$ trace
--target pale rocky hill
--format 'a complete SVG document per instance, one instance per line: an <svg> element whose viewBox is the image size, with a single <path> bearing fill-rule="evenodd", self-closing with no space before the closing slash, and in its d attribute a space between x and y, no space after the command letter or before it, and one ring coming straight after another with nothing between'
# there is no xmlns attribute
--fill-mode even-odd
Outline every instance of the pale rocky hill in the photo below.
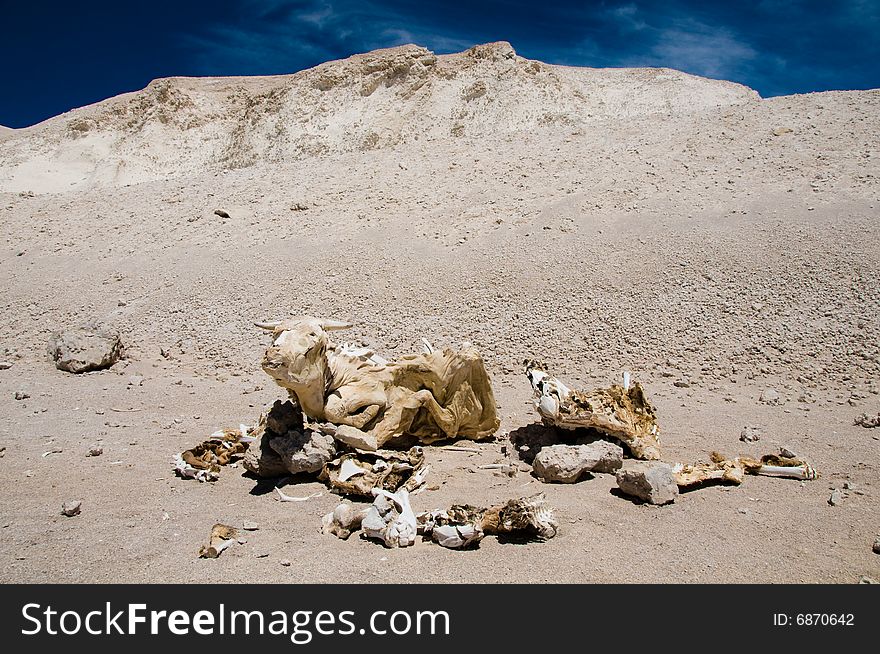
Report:
<svg viewBox="0 0 880 654"><path fill-rule="evenodd" d="M372 52L286 76L221 78L172 78L155 80L144 89L72 111L15 133L0 157L0 190L62 190L94 184L122 184L348 152L366 151L389 146L462 137L502 139L518 132L561 126L571 130L616 130L646 119L665 120L703 114L722 107L755 104L760 100L755 92L733 83L703 79L668 69L632 69L604 70L552 66L518 57L508 43L480 45L460 54L437 56L422 47L406 46Z"/></svg>

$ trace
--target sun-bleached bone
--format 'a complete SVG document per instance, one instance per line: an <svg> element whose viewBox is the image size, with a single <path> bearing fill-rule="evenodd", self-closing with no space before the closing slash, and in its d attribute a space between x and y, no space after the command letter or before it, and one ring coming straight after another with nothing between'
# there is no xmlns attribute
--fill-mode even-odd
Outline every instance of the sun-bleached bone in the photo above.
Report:
<svg viewBox="0 0 880 654"><path fill-rule="evenodd" d="M216 558L226 549L234 544L234 539L237 534L237 530L230 526L219 523L216 523L212 529L210 537L209 544L200 548L199 553L199 558Z"/></svg>
<svg viewBox="0 0 880 654"><path fill-rule="evenodd" d="M370 509L369 505L358 509L349 502L342 502L331 512L325 515L322 520L322 534L332 534L343 540L347 539L351 533L360 529L363 521Z"/></svg>
<svg viewBox="0 0 880 654"><path fill-rule="evenodd" d="M648 460L660 459L660 442L654 407L648 401L640 384L629 380L629 374L625 378L626 387L619 385L588 391L573 391L562 382L548 373L544 364L534 360L526 360L523 367L535 394L534 404L544 423L565 429L592 428L618 440L628 447L633 457Z"/></svg>
<svg viewBox="0 0 880 654"><path fill-rule="evenodd" d="M764 455L760 460L745 456L727 460L719 453L711 452L711 463L677 464L673 471L676 482L680 488L691 488L715 481L725 483L742 484L745 474L768 476L806 480L815 480L818 475L814 468L807 462L799 458L780 455Z"/></svg>
<svg viewBox="0 0 880 654"><path fill-rule="evenodd" d="M745 471L744 467L739 459L727 460L716 452L711 452L711 463L677 464L673 467L673 475L678 486L684 489L695 487L711 482L729 483L738 485L743 482Z"/></svg>
<svg viewBox="0 0 880 654"><path fill-rule="evenodd" d="M274 489L277 495L277 499L282 502L302 502L307 501L314 498L320 497L324 494L320 492L313 493L307 496L289 496L284 493L276 486Z"/></svg>
<svg viewBox="0 0 880 654"><path fill-rule="evenodd" d="M373 491L375 498L373 503L362 520L362 528L366 537L382 540L386 547L407 547L414 544L417 533L417 527L416 518L410 505L408 492L404 489L391 493L383 489L378 488Z"/></svg>
<svg viewBox="0 0 880 654"><path fill-rule="evenodd" d="M237 429L225 429L214 432L208 439L189 449L174 456L171 464L180 477L196 479L201 482L210 481L216 481L219 477L220 468L243 456L254 439L248 435L251 428L243 424Z"/></svg>
<svg viewBox="0 0 880 654"><path fill-rule="evenodd" d="M786 456L781 452L777 455L765 455L759 460L748 457L738 457L748 474L790 478L802 480L814 480L818 478L818 473L812 465L798 457Z"/></svg>
<svg viewBox="0 0 880 654"><path fill-rule="evenodd" d="M283 321L254 324L273 333L272 342L262 360L262 368L296 400L306 416L313 421L330 423L336 426L334 437L350 446L366 450L375 450L397 437L409 435L424 443L459 437L476 440L488 437L496 431L500 423L489 378L479 353L471 347L456 351L448 349L405 356L396 361L378 365L341 353L330 347L328 332L349 327L348 323L304 316Z"/></svg>
<svg viewBox="0 0 880 654"><path fill-rule="evenodd" d="M506 503L485 508L480 508L469 505L453 505L447 509L430 511L417 515L418 533L430 538L442 546L455 549L478 545L485 535L508 535L545 540L555 537L559 529L551 507L547 504L543 492L529 497L510 500Z"/></svg>
<svg viewBox="0 0 880 654"><path fill-rule="evenodd" d="M423 449L417 446L405 452L382 450L374 452L349 452L327 463L318 478L327 483L333 491L346 495L373 497L373 490L379 488L387 491L394 492L401 488L411 492L423 484L427 471Z"/></svg>

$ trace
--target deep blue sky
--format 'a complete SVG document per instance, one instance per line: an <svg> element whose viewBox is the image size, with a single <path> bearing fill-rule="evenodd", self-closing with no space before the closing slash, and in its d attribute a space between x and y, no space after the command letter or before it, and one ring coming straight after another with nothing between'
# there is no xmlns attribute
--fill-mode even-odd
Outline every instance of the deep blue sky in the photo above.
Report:
<svg viewBox="0 0 880 654"><path fill-rule="evenodd" d="M242 75L287 73L370 49L414 42L440 53L459 51L476 43L508 39L520 55L553 63L590 66L666 66L705 76L733 80L755 88L763 96L833 89L880 88L880 0L731 0L714 2L689 0L615 0L571 2L508 0L427 2L395 0L138 0L44 2L0 0L0 125L22 128L69 109L146 86L153 78L178 75Z"/></svg>

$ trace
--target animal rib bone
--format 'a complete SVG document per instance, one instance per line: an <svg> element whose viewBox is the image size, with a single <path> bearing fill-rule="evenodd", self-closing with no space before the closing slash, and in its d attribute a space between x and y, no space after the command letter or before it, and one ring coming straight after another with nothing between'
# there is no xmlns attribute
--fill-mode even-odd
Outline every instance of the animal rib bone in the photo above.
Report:
<svg viewBox="0 0 880 654"><path fill-rule="evenodd" d="M318 492L314 493L307 496L297 497L299 496L289 496L284 494L277 486L274 489L276 492L279 501L284 502L302 502L307 501L314 498L321 497L324 493Z"/></svg>
<svg viewBox="0 0 880 654"><path fill-rule="evenodd" d="M573 391L558 379L547 373L544 364L533 360L525 360L524 366L535 395L534 404L544 423L564 429L593 428L624 443L635 458L650 460L660 459L660 442L654 407L648 401L640 384L634 381L626 387L615 384L608 388L589 391Z"/></svg>

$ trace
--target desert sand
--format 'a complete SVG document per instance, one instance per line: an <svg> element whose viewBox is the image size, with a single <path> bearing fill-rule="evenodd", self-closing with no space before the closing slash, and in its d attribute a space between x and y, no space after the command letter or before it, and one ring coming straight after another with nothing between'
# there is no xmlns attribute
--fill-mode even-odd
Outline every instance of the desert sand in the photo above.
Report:
<svg viewBox="0 0 880 654"><path fill-rule="evenodd" d="M880 529L880 430L853 425L855 416L880 410L880 91L833 92L763 99L746 87L663 69L595 69L553 66L520 57L504 42L439 57L416 45L371 52L285 77L156 80L145 88L18 130L0 130L1 358L13 365L0 373L2 499L0 509L0 582L855 582L880 578L880 556L871 550ZM562 526L556 539L527 545L487 539L474 551L449 551L428 542L395 551L354 536L347 541L320 534L320 518L340 501L317 481L287 485L288 495L324 494L303 503L277 503L267 485L228 467L213 484L175 478L169 460L217 429L255 423L262 408L285 394L259 368L268 339L252 322L305 313L355 322L345 339L366 344L388 358L418 350L423 337L440 346L470 341L483 353L495 390L503 427L478 455L426 446L433 489L412 498L417 511L463 502L483 505L544 490ZM687 493L663 508L633 503L613 493L614 476L602 475L574 484L544 484L524 470L511 478L477 466L502 460L501 449L538 418L521 364L528 357L544 358L571 386L606 386L630 370L657 407L665 461L697 461L715 449L730 456L769 454L784 445L810 461L821 475L815 482L751 477L740 487L715 486ZM45 350L51 332L98 323L121 333L127 357L107 371L75 375L55 369ZM239 526L246 519L260 526L214 561L196 558L215 521ZM82 500L82 514L64 518L61 503ZM749 425L761 428L754 444L738 439ZM98 443L103 455L85 456Z"/></svg>

